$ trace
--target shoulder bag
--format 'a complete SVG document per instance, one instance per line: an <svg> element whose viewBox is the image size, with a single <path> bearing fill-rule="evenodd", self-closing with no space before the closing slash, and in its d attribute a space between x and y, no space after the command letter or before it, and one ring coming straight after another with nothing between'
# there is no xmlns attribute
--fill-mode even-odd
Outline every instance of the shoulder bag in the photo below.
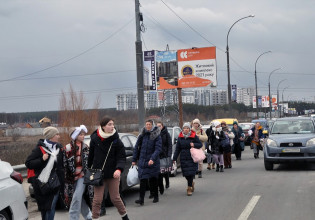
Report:
<svg viewBox="0 0 315 220"><path fill-rule="evenodd" d="M112 146L112 142L106 156L102 169L93 169L93 164L92 167L87 169L85 174L84 177L84 184L88 185L101 186L103 183L103 170L105 165L110 151Z"/></svg>

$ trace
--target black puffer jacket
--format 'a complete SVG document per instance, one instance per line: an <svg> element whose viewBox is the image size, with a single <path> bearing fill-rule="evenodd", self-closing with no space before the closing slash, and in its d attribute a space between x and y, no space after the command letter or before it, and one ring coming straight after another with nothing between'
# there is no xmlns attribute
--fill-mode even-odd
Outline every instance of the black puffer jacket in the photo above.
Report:
<svg viewBox="0 0 315 220"><path fill-rule="evenodd" d="M160 133L162 140L162 150L159 156L160 156L160 159L164 158L171 157L172 153L172 142L171 137L168 131L166 126L164 126Z"/></svg>
<svg viewBox="0 0 315 220"><path fill-rule="evenodd" d="M34 148L32 152L28 157L25 163L26 167L29 169L34 169L36 179L39 176L42 171L46 166L50 158L50 154L48 158L48 159L44 161L43 158L43 154L40 148L41 145L44 148L49 151L45 144L43 139L39 139L37 146ZM51 205L53 200L53 198L56 193L55 191L47 195L42 195L38 184L37 181L33 181L33 186L35 194L35 197L40 211L46 211L51 209ZM64 184L64 170L63 161L64 153L62 145L58 143L56 147L60 149L59 152L57 156L57 160L54 164L53 169L55 169L61 184L61 192Z"/></svg>
<svg viewBox="0 0 315 220"><path fill-rule="evenodd" d="M103 165L111 144L112 146L103 170L104 178L105 179L113 178L114 172L118 169L123 173L126 161L125 147L122 142L119 138L117 131L110 137L105 139L99 136L97 130L92 133L91 137L90 146L90 150L88 158L88 166L90 169L93 164L93 169L102 169Z"/></svg>
<svg viewBox="0 0 315 220"><path fill-rule="evenodd" d="M214 154L223 154L223 149L222 142L226 137L223 131L221 130L220 132L216 132L212 130L211 129L209 140L210 138L211 146L211 152ZM216 137L217 135L219 138L219 139Z"/></svg>
<svg viewBox="0 0 315 220"><path fill-rule="evenodd" d="M174 160L176 161L178 156L180 155L181 168L182 170L183 176L193 176L195 175L198 168L198 163L194 163L194 162L191 156L190 149L191 149L190 142L194 143L194 148L200 149L202 146L202 144L194 131L191 131L191 135L189 137L185 138L181 131L179 135L178 140L176 145L176 149L173 158L173 162Z"/></svg>

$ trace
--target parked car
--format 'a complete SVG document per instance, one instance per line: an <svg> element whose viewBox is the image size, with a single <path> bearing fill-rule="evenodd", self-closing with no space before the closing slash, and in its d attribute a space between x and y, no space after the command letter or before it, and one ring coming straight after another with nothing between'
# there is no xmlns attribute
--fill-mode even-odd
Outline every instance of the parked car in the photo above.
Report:
<svg viewBox="0 0 315 220"><path fill-rule="evenodd" d="M8 162L0 161L0 219L3 220L20 219L18 220L28 219L28 212L27 208L28 204L26 198L24 190L22 185L23 181L21 174L13 170L12 166Z"/></svg>
<svg viewBox="0 0 315 220"><path fill-rule="evenodd" d="M264 147L264 165L266 170L272 170L274 164L296 162L296 161L307 162L315 162L315 134L314 121L309 117L294 117L290 118L280 118L275 121L269 134L269 137L265 140Z"/></svg>
<svg viewBox="0 0 315 220"><path fill-rule="evenodd" d="M263 130L269 130L269 125L268 120L263 118L264 119L258 119L252 120L252 123L256 124L258 121L260 124L263 128Z"/></svg>
<svg viewBox="0 0 315 220"><path fill-rule="evenodd" d="M249 136L248 132L254 125L254 123L239 123L238 125L241 127L245 135L245 139L244 141L245 145L250 145L251 141L250 134Z"/></svg>
<svg viewBox="0 0 315 220"><path fill-rule="evenodd" d="M169 133L171 137L172 143L172 159L174 154L175 153L176 145L178 138L179 135L181 131L181 128L176 126L172 127L167 127ZM174 168L171 172L171 176L174 176L174 178L177 174L177 170L180 166L180 162L179 157L178 158L175 165L172 167Z"/></svg>
<svg viewBox="0 0 315 220"><path fill-rule="evenodd" d="M119 136L125 147L126 157L126 164L124 170L124 171L121 176L120 189L121 193L122 192L132 187L127 185L127 177L128 171L131 166L132 162L133 151L138 137L130 133L119 133ZM84 142L88 145L90 144L90 136L85 136Z"/></svg>

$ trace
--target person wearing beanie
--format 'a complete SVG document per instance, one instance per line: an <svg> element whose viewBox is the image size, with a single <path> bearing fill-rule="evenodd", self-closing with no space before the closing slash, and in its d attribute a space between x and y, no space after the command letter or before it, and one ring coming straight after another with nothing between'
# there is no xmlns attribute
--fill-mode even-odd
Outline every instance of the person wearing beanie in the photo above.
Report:
<svg viewBox="0 0 315 220"><path fill-rule="evenodd" d="M236 160L241 160L241 155L242 149L241 145L245 144L244 143L244 138L245 136L241 127L239 127L237 121L234 121L233 124L232 132L233 132L235 137L234 137L233 141L234 143L232 147L232 153L234 153L236 157Z"/></svg>
<svg viewBox="0 0 315 220"><path fill-rule="evenodd" d="M194 162L191 155L190 150L192 148L200 149L202 146L202 144L199 139L195 132L196 131L191 130L190 123L185 123L182 128L182 132L180 132L176 146L176 149L172 159L174 164L180 154L180 158L182 173L185 178L186 178L188 187L187 188L187 196L191 196L195 189L195 184L193 180L194 180L196 172L198 169L198 164Z"/></svg>
<svg viewBox="0 0 315 220"><path fill-rule="evenodd" d="M101 169L103 174L103 184L100 186L94 186L94 196L92 206L92 219L99 219L100 215L101 206L104 194L105 187L108 187L109 192L111 201L117 209L123 220L129 220L125 206L121 198L119 191L120 180L121 174L124 170L126 162L126 156L124 144L122 142L119 137L119 135L115 128L113 119L108 117L104 117L100 122L99 127L93 132L91 136L90 147L88 158L88 166L90 169L93 165L93 169Z"/></svg>
<svg viewBox="0 0 315 220"><path fill-rule="evenodd" d="M153 203L159 202L158 185L158 179L160 171L160 158L159 156L162 150L162 139L160 134L161 132L159 128L152 125L154 124L152 120L148 120L145 122L145 126L142 130L137 140L134 150L133 154L132 165L138 165L138 175L140 180L140 184L139 199L135 201L136 204L140 204L142 206L144 203L145 192L147 188L147 184L149 181L150 190L153 197Z"/></svg>
<svg viewBox="0 0 315 220"><path fill-rule="evenodd" d="M64 201L65 205L69 208L69 219L74 220L79 220L81 212L84 219L88 220L92 219L92 214L89 207L93 198L93 186L88 186L83 184L84 178L84 174L88 167L88 160L89 150L88 146L84 142L84 137L88 131L84 125L80 125L79 127L71 128L69 134L71 139L70 143L66 145L65 150L64 158L65 176L66 176L64 189ZM85 197L84 193L89 196ZM87 201L83 198L88 198Z"/></svg>
<svg viewBox="0 0 315 220"><path fill-rule="evenodd" d="M226 137L222 129L221 124L219 121L214 121L213 124L212 130L210 134L211 150L213 155L214 161L216 164L216 172L224 172L223 165L224 165L223 152L223 143L225 139L226 141Z"/></svg>
<svg viewBox="0 0 315 220"><path fill-rule="evenodd" d="M232 168L231 153L231 146L233 145L234 133L230 130L225 121L221 121L221 126L224 133L226 137L226 139L223 144L223 150L224 164L224 168Z"/></svg>
<svg viewBox="0 0 315 220"><path fill-rule="evenodd" d="M47 183L50 176L54 172L56 172L61 186L64 184L64 176L63 155L64 151L62 145L58 142L60 138L59 132L57 128L51 126L44 128L43 133L44 139L40 139L35 147L31 153L27 158L25 164L28 169L33 169L35 173L35 177L36 181L33 181L32 185L33 185L35 197L38 207L38 208L41 213L42 219L49 220L53 220L55 215L55 209L58 199L60 191L60 186L56 189L52 190L44 195L41 191L39 183Z"/></svg>
<svg viewBox="0 0 315 220"><path fill-rule="evenodd" d="M208 137L204 130L203 131L199 118L198 120L197 118L193 120L192 125L192 130L195 131L195 132L199 139L202 143L202 150L205 151L205 142L207 141ZM201 178L202 178L203 162L204 161L200 161L198 164L198 177Z"/></svg>

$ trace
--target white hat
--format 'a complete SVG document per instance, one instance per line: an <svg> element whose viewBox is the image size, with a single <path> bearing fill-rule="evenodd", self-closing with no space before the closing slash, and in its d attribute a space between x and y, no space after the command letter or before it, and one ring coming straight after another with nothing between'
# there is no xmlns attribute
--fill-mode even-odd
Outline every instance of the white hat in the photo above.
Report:
<svg viewBox="0 0 315 220"><path fill-rule="evenodd" d="M190 130L191 126L189 122L188 122L184 123L184 124L182 128L187 127L188 127Z"/></svg>

